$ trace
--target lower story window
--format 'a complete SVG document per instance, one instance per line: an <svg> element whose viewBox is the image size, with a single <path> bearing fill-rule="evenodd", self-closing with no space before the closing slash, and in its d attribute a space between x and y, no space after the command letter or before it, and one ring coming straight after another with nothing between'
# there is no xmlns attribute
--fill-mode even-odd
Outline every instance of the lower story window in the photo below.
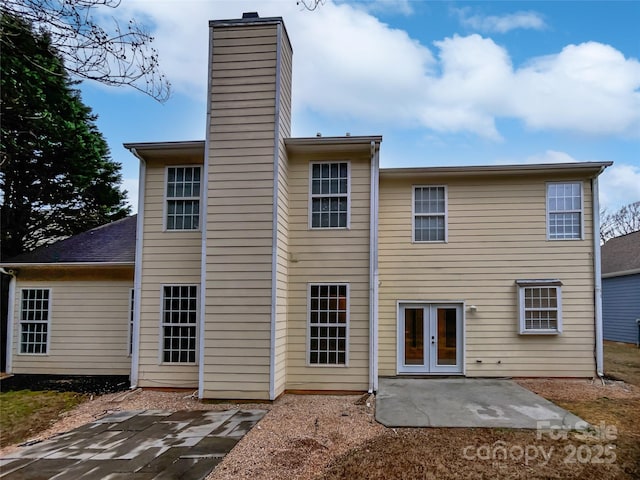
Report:
<svg viewBox="0 0 640 480"><path fill-rule="evenodd" d="M308 357L310 365L346 365L347 361L348 295L348 284L311 284L309 288L309 346Z"/></svg>
<svg viewBox="0 0 640 480"><path fill-rule="evenodd" d="M163 287L162 336L162 361L166 363L196 363L197 331L197 285L172 285Z"/></svg>
<svg viewBox="0 0 640 480"><path fill-rule="evenodd" d="M519 295L519 312L520 334L552 334L561 333L562 329L562 314L561 287L562 283L558 280L517 280Z"/></svg>
<svg viewBox="0 0 640 480"><path fill-rule="evenodd" d="M20 336L20 353L25 354L47 354L50 313L50 289L23 289L21 293Z"/></svg>

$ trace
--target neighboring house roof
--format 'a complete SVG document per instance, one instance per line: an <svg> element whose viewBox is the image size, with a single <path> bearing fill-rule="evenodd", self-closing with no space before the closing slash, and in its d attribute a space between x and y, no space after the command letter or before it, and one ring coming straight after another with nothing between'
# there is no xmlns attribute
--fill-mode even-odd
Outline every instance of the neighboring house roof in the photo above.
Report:
<svg viewBox="0 0 640 480"><path fill-rule="evenodd" d="M610 239L601 247L602 271L602 276L615 276L615 274L630 274L636 271L640 273L640 230L632 233Z"/></svg>
<svg viewBox="0 0 640 480"><path fill-rule="evenodd" d="M2 262L5 266L15 266L27 264L57 264L80 263L135 263L135 253L137 215L133 215L73 236L50 245L38 248L30 252L22 254Z"/></svg>

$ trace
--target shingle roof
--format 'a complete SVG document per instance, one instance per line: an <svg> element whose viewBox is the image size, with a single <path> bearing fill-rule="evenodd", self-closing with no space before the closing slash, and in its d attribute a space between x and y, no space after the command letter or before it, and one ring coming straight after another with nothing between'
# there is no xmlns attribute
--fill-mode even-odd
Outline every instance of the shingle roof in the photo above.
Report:
<svg viewBox="0 0 640 480"><path fill-rule="evenodd" d="M601 247L602 275L640 269L640 231L632 233L610 239Z"/></svg>
<svg viewBox="0 0 640 480"><path fill-rule="evenodd" d="M103 263L110 262L135 263L135 251L137 214L73 236L50 245L39 248L31 252L22 254L2 262L4 265L54 263Z"/></svg>

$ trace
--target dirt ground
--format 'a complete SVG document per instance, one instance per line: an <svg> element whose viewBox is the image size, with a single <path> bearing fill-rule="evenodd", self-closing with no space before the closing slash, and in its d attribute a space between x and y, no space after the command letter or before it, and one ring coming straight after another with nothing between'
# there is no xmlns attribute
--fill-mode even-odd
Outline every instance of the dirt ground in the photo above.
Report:
<svg viewBox="0 0 640 480"><path fill-rule="evenodd" d="M248 479L327 479L350 478L367 479L528 478L577 478L622 479L640 478L640 387L610 380L604 386L600 381L535 379L518 381L524 386L574 412L597 427L589 438L566 432L542 433L523 430L493 429L387 429L374 421L375 397L360 396L285 395L272 404L208 404L199 402L190 394L139 390L98 396L64 414L54 426L36 437L45 438L70 430L114 411L147 409L192 410L196 409L263 408L270 411L262 421L248 433L209 476L207 480ZM0 450L0 457L19 447L11 446Z"/></svg>
<svg viewBox="0 0 640 480"><path fill-rule="evenodd" d="M605 374L619 380L623 380L634 385L640 386L640 349L633 344L605 341L604 344L604 366Z"/></svg>
<svg viewBox="0 0 640 480"><path fill-rule="evenodd" d="M349 478L368 479L447 479L470 478L541 479L555 478L632 479L640 478L640 388L620 382L603 383L581 380L523 380L518 383L576 413L595 427L587 433L567 432L539 432L527 430L487 429L386 429L382 434L340 457L331 460L324 472L319 473L318 479L329 480Z"/></svg>

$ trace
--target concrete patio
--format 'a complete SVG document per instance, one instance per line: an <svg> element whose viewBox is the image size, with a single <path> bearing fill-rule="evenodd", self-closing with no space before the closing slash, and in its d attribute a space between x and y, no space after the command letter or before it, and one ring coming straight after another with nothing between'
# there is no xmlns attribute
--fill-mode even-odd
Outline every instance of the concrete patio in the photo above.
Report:
<svg viewBox="0 0 640 480"><path fill-rule="evenodd" d="M380 378L378 392L376 398L376 420L388 427L498 427L536 429L544 426L540 422L548 422L547 428L583 428L588 425L578 417L510 380L500 379L438 378Z"/></svg>
<svg viewBox="0 0 640 480"><path fill-rule="evenodd" d="M0 459L0 478L8 480L59 480L98 479L167 480L185 478L192 480L204 479L245 434L267 413L261 410L195 411L183 411L175 412L146 410L142 411L126 411L113 414L69 432L39 443L19 449L8 457Z"/></svg>

